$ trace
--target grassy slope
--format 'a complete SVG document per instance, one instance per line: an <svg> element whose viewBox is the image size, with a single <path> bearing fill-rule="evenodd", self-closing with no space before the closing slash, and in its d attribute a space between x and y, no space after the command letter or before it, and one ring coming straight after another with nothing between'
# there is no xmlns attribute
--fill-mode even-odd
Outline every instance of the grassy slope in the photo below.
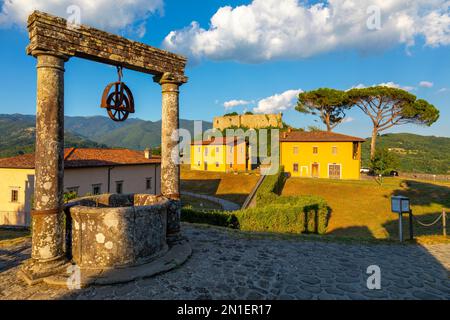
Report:
<svg viewBox="0 0 450 320"><path fill-rule="evenodd" d="M450 138L429 136L423 136L411 134L401 133L397 134L389 134L383 135L377 139L377 148L395 148L400 161L400 165L399 170L406 172L429 173L438 174L447 174L450 170ZM367 167L370 157L370 138L363 146L363 165Z"/></svg>
<svg viewBox="0 0 450 320"><path fill-rule="evenodd" d="M390 198L392 194L401 194L411 197L413 213L426 222L431 222L441 213L443 208L450 209L450 184L441 183L433 184L429 182L424 182L391 178L387 178L382 186L378 185L375 181L338 181L291 178L287 181L282 195L315 195L322 196L329 204L333 211L330 221L328 233L336 236L383 239L397 239L398 229L398 216L390 212ZM415 232L420 241L429 241L434 239L430 236L442 234L442 228L439 222L436 227L424 228L415 224ZM407 235L407 222L405 218L405 231Z"/></svg>
<svg viewBox="0 0 450 320"><path fill-rule="evenodd" d="M254 174L248 175L242 174L236 175L232 174L197 171L191 171L187 165L183 165L181 172L181 190L202 194L216 196L239 204L243 204L246 198L258 181L259 177Z"/></svg>

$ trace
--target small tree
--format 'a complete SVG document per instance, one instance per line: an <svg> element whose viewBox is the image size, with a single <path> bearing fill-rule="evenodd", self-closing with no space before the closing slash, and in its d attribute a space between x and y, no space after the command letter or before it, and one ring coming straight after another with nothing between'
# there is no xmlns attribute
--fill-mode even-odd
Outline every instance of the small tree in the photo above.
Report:
<svg viewBox="0 0 450 320"><path fill-rule="evenodd" d="M353 89L348 91L348 95L354 105L360 108L363 112L369 116L372 121L373 125L371 145L371 159L374 158L376 151L376 141L379 133L397 125L410 123L419 124L430 126L439 119L439 110L425 100L418 99L412 94L404 90L395 88L380 86L360 89Z"/></svg>
<svg viewBox="0 0 450 320"><path fill-rule="evenodd" d="M396 170L399 164L399 160L397 156L391 152L386 149L376 150L374 157L371 160L369 166L375 175L380 176L389 175L391 172Z"/></svg>
<svg viewBox="0 0 450 320"><path fill-rule="evenodd" d="M343 121L346 115L345 111L351 107L349 105L350 101L346 92L338 90L325 88L320 88L320 89L299 94L298 104L297 105L296 110L303 113L308 114L318 115L327 128L327 131L330 132Z"/></svg>

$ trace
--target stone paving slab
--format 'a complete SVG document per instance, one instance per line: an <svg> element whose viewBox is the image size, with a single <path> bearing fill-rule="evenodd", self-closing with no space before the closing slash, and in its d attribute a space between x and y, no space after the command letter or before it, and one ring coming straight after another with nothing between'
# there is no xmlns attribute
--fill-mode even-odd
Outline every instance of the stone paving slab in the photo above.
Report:
<svg viewBox="0 0 450 320"><path fill-rule="evenodd" d="M182 266L170 272L147 279L136 280L126 284L105 286L95 286L75 291L49 286L45 284L29 287L16 279L17 266L0 271L0 299L258 299L345 299L450 299L450 284L448 267L450 260L450 246L446 244L425 246L385 244L361 244L298 240L272 237L256 237L237 231L212 227L207 227L183 224L183 232L190 240L193 251L191 258ZM366 284L368 276L366 270L369 265L378 265L381 269L381 290L368 290ZM4 260L5 254L2 250L0 261Z"/></svg>

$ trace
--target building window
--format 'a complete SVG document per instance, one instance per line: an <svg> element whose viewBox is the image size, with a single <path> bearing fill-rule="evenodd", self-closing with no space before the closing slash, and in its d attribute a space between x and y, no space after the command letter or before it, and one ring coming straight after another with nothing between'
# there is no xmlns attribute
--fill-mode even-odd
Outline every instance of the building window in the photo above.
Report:
<svg viewBox="0 0 450 320"><path fill-rule="evenodd" d="M13 203L17 203L19 200L19 191L17 189L13 189L12 191L11 189L11 202Z"/></svg>
<svg viewBox="0 0 450 320"><path fill-rule="evenodd" d="M205 147L205 156L208 156L208 149L209 148Z"/></svg>
<svg viewBox="0 0 450 320"><path fill-rule="evenodd" d="M359 155L359 144L358 142L354 142L353 145L353 159L356 160L358 159Z"/></svg>
<svg viewBox="0 0 450 320"><path fill-rule="evenodd" d="M299 172L299 167L298 163L294 163L293 166L293 171L295 172Z"/></svg>
<svg viewBox="0 0 450 320"><path fill-rule="evenodd" d="M78 197L79 187L69 187L68 189L67 187L67 192L71 194L76 194Z"/></svg>
<svg viewBox="0 0 450 320"><path fill-rule="evenodd" d="M338 148L335 146L333 146L332 149L332 153L333 155L337 155L338 151Z"/></svg>
<svg viewBox="0 0 450 320"><path fill-rule="evenodd" d="M146 178L146 190L151 190L152 188L152 178L150 177L151 178ZM200 162L198 164L200 167Z"/></svg>
<svg viewBox="0 0 450 320"><path fill-rule="evenodd" d="M198 161L197 166L199 166L200 168L201 163L202 162Z"/></svg>
<svg viewBox="0 0 450 320"><path fill-rule="evenodd" d="M293 149L293 153L294 155L298 155L299 153L299 148L298 147L294 147Z"/></svg>
<svg viewBox="0 0 450 320"><path fill-rule="evenodd" d="M200 153L201 153L201 147L198 147L197 152Z"/></svg>
<svg viewBox="0 0 450 320"><path fill-rule="evenodd" d="M95 195L100 195L101 193L101 186L103 185L99 184L94 184L96 185L92 185L92 194Z"/></svg>
<svg viewBox="0 0 450 320"><path fill-rule="evenodd" d="M123 192L123 181L117 181L116 184L116 194L122 194Z"/></svg>
<svg viewBox="0 0 450 320"><path fill-rule="evenodd" d="M313 147L313 154L318 154L318 147Z"/></svg>
<svg viewBox="0 0 450 320"><path fill-rule="evenodd" d="M216 162L216 168L219 168L219 162Z"/></svg>

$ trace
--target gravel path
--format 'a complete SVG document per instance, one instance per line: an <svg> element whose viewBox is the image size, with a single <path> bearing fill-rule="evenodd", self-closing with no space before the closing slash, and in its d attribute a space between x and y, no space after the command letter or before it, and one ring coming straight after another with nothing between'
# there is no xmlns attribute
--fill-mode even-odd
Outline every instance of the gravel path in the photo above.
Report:
<svg viewBox="0 0 450 320"><path fill-rule="evenodd" d="M16 278L17 264L29 250L4 250L0 252L0 259L3 271L0 266L0 299L446 299L450 299L450 284L448 268L450 264L450 246L445 244L428 246L376 244L356 244L302 240L265 236L252 236L242 232L219 228L183 224L184 234L189 238L194 251L192 257L181 267L171 272L148 279L139 280L126 284L101 287L92 287L78 291L69 291L63 288L55 288L42 284L30 288ZM365 272L370 265L378 265L381 270L381 290L369 290L366 285L369 275Z"/></svg>
<svg viewBox="0 0 450 320"><path fill-rule="evenodd" d="M241 207L239 204L219 198L211 196L188 192L181 192L182 195L186 195L191 197L203 199L216 203L220 204L225 211L236 211L240 209Z"/></svg>

